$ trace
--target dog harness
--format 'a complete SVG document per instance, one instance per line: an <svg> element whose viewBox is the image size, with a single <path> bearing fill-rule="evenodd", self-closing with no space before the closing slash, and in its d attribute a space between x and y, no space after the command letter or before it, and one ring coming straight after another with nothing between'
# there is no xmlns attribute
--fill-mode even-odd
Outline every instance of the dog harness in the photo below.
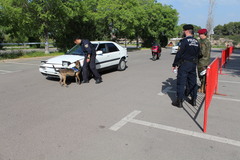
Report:
<svg viewBox="0 0 240 160"><path fill-rule="evenodd" d="M75 67L72 67L72 69L76 72L77 72L79 71L80 70Z"/></svg>

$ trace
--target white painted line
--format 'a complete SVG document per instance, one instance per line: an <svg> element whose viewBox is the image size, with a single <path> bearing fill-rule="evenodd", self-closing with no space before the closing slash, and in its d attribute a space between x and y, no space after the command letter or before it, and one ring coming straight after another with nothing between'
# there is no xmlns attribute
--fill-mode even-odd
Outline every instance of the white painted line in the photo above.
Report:
<svg viewBox="0 0 240 160"><path fill-rule="evenodd" d="M233 83L240 84L240 82L232 81L226 81L220 80L217 82L229 83Z"/></svg>
<svg viewBox="0 0 240 160"><path fill-rule="evenodd" d="M8 73L12 73L12 71L4 70L0 70L0 72Z"/></svg>
<svg viewBox="0 0 240 160"><path fill-rule="evenodd" d="M118 122L109 128L111 130L116 131L122 127L126 124L136 116L140 113L142 112L140 111L134 110L136 111L134 111L128 115Z"/></svg>
<svg viewBox="0 0 240 160"><path fill-rule="evenodd" d="M40 66L38 65L40 64L36 64L26 63L12 62L6 62L4 63L15 64L28 65Z"/></svg>
<svg viewBox="0 0 240 160"><path fill-rule="evenodd" d="M144 121L135 119L133 119L136 115L140 113L142 111L134 111L125 117L117 123L110 128L111 130L116 131L122 127L129 122L145 126L159 129L164 130L181 134L190 136L213 141L222 143L232 145L239 147L240 147L240 141L238 141L226 138L215 136L203 133L196 132L182 129L169 126Z"/></svg>
<svg viewBox="0 0 240 160"><path fill-rule="evenodd" d="M160 129L168 131L177 133L182 134L199 138L213 141L223 143L240 147L240 141L238 141L226 138L215 136L203 133L196 132L182 129L169 126L159 124L155 123L152 123L140 120L133 119L129 121L132 123L133 123L146 126L149 127Z"/></svg>
<svg viewBox="0 0 240 160"><path fill-rule="evenodd" d="M0 70L0 74L7 74L11 73L20 72L22 70L12 71L4 70ZM2 72L4 73L1 73Z"/></svg>

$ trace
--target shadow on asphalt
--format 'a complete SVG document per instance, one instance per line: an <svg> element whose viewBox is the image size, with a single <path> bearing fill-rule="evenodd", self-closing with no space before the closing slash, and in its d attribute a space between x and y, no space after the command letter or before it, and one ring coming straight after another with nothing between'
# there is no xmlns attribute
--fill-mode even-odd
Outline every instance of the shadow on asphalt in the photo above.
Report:
<svg viewBox="0 0 240 160"><path fill-rule="evenodd" d="M105 74L108 74L114 72L120 72L122 71L118 71L116 67L112 67L108 68L99 70L98 71L103 78L104 73ZM66 83L68 85L73 84L71 83L76 83L76 81L75 77L67 76ZM59 82L60 78L59 80L59 77L55 76L57 77L46 77L47 80ZM92 75L91 71L89 71L89 81L94 80L95 80L93 74ZM80 74L80 78L81 82L83 80L82 73ZM127 64L126 66L126 70L128 68Z"/></svg>
<svg viewBox="0 0 240 160"><path fill-rule="evenodd" d="M168 78L166 81L162 82L163 86L162 84L162 91L166 90L166 89L171 87L172 88L176 88L176 86L177 80L172 78ZM168 95L171 100L171 101L175 101L176 98L175 93L169 92L167 92Z"/></svg>
<svg viewBox="0 0 240 160"><path fill-rule="evenodd" d="M225 65L223 65L223 71L225 71L228 73L226 74L234 77L240 77L240 64L239 66L240 58L240 51L239 49L235 49L233 53L235 54L233 55L231 55L227 60Z"/></svg>
<svg viewBox="0 0 240 160"><path fill-rule="evenodd" d="M191 99L187 98L186 99L184 102L183 108L184 110L195 123L203 132L203 127L201 126L197 120L197 118L204 104L205 98L205 94L201 93L202 94L198 93L197 100L197 106L193 106L190 104L190 100Z"/></svg>
<svg viewBox="0 0 240 160"><path fill-rule="evenodd" d="M185 100L183 104L183 108L184 110L187 114L202 131L203 131L203 127L201 126L197 120L199 114L204 104L205 98L205 94L201 93L198 93L197 102L197 106L192 106L190 103L190 99L187 97ZM171 102L174 102L176 99L176 93L172 92L172 91L176 90L176 83L177 79L169 78L165 81L161 83L163 83L162 87L162 91L166 90L165 89L169 88L173 89L171 91L166 93L168 95L171 100ZM171 106L174 107L176 106Z"/></svg>

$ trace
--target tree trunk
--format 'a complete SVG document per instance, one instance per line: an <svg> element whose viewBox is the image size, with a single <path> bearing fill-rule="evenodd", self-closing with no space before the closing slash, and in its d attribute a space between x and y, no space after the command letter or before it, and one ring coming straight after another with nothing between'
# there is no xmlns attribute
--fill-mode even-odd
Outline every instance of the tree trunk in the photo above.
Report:
<svg viewBox="0 0 240 160"><path fill-rule="evenodd" d="M49 54L49 38L47 30L45 33L45 54Z"/></svg>
<svg viewBox="0 0 240 160"><path fill-rule="evenodd" d="M127 48L127 38L125 38L125 48Z"/></svg>
<svg viewBox="0 0 240 160"><path fill-rule="evenodd" d="M137 44L137 48L139 48L139 39L138 35L136 40Z"/></svg>

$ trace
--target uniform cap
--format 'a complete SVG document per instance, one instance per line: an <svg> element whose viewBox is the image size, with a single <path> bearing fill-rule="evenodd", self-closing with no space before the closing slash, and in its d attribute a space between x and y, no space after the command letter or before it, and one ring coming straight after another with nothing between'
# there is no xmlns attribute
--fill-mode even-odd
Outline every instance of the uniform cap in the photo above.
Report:
<svg viewBox="0 0 240 160"><path fill-rule="evenodd" d="M202 29L198 30L199 35L200 34L204 34L207 33L207 29Z"/></svg>
<svg viewBox="0 0 240 160"><path fill-rule="evenodd" d="M193 28L193 25L189 24L187 24L183 26L183 30L193 30L194 26Z"/></svg>

